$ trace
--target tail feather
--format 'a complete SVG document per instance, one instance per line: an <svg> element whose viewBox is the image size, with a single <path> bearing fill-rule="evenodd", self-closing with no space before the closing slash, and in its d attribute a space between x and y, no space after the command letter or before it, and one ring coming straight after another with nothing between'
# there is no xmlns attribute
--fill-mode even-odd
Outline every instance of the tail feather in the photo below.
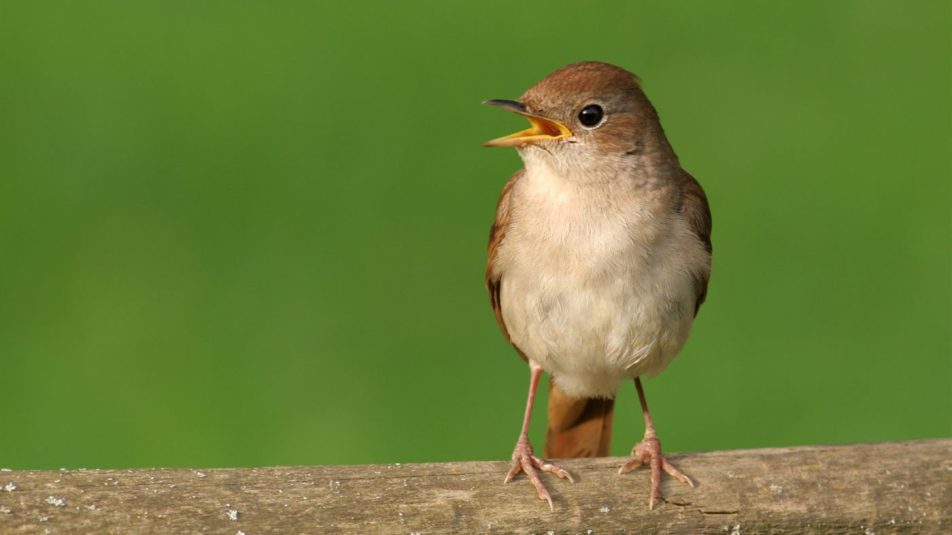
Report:
<svg viewBox="0 0 952 535"><path fill-rule="evenodd" d="M582 398L570 398L554 382L550 380L548 407L548 427L543 456L550 458L565 458L607 456L610 452L614 399Z"/></svg>

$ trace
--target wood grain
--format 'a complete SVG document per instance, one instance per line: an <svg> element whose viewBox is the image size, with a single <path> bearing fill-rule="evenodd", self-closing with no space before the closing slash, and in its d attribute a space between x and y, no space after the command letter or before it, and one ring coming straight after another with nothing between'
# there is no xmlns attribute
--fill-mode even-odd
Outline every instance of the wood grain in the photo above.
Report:
<svg viewBox="0 0 952 535"><path fill-rule="evenodd" d="M0 533L215 533L255 535L265 533L388 533L403 534L478 533L598 534L613 533L859 533L952 533L952 438L911 442L726 451L670 455L670 459L699 483L695 490L666 478L662 489L668 500L653 511L647 510L648 474L644 471L616 476L622 458L579 459L563 463L576 476L577 484L546 476L556 507L551 513L523 478L503 486L507 462L461 462L434 464L292 467L237 469L180 469L0 471Z"/></svg>

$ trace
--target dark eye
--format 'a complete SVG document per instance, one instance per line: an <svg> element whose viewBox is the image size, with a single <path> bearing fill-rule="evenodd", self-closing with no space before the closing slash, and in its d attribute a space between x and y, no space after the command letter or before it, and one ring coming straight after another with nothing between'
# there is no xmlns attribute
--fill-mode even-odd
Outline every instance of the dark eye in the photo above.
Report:
<svg viewBox="0 0 952 535"><path fill-rule="evenodd" d="M604 113L602 108L599 105L591 104L584 107L579 113L578 118L582 125L588 127L593 127L597 125L602 121Z"/></svg>

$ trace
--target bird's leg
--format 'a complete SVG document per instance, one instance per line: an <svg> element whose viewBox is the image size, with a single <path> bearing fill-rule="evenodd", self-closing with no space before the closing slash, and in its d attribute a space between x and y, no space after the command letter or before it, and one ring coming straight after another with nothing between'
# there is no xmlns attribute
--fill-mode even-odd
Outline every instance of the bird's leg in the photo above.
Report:
<svg viewBox="0 0 952 535"><path fill-rule="evenodd" d="M553 510L553 503L551 497L540 478L537 470L553 473L574 483L572 476L569 472L556 465L534 456L533 449L528 438L529 425L535 396L543 368L534 363L530 362L530 384L527 402L521 431L512 455L512 465L505 479L505 483L509 482L520 472L524 472L535 488L540 499L545 500Z"/></svg>
<svg viewBox="0 0 952 535"><path fill-rule="evenodd" d="M634 378L635 383L642 409L645 422L645 434L643 440L634 446L631 453L633 459L619 469L619 474L628 472L646 463L651 467L651 491L649 501L649 509L653 509L654 501L662 498L660 489L661 475L662 470L682 482L694 487L693 481L687 476L668 462L661 453L661 446L649 410L640 378Z"/></svg>

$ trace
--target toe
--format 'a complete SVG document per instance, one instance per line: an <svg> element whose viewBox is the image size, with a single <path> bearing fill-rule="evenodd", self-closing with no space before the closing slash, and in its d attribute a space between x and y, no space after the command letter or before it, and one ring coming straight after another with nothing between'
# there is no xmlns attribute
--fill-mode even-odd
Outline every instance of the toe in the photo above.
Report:
<svg viewBox="0 0 952 535"><path fill-rule="evenodd" d="M524 470L528 478L536 489L538 497L548 503L551 509L554 508L552 499L545 486L534 467L528 462L523 467Z"/></svg>
<svg viewBox="0 0 952 535"><path fill-rule="evenodd" d="M631 471L639 467L644 464L644 460L639 456L632 459L618 469L618 474L623 474Z"/></svg>
<svg viewBox="0 0 952 535"><path fill-rule="evenodd" d="M664 470L670 475L683 483L688 484L691 488L695 487L694 482L686 475L678 469L672 465L666 460L662 461Z"/></svg>
<svg viewBox="0 0 952 535"><path fill-rule="evenodd" d="M540 469L546 472L552 473L563 479L567 479L574 484L575 482L570 472L554 464L540 460L539 461Z"/></svg>
<svg viewBox="0 0 952 535"><path fill-rule="evenodd" d="M505 478L504 483L508 483L516 477L522 469L522 464L517 458L513 463Z"/></svg>
<svg viewBox="0 0 952 535"><path fill-rule="evenodd" d="M632 451L632 459L620 468L618 473L623 474L648 463L650 467L650 479L651 489L649 497L649 509L653 509L655 502L663 500L660 487L662 473L666 473L689 486L694 487L694 482L687 476L668 462L662 455L660 441L655 437L647 437L635 445Z"/></svg>
<svg viewBox="0 0 952 535"><path fill-rule="evenodd" d="M551 497L548 492L543 488L539 494L540 498L547 502L550 510L554 512L554 506L553 501Z"/></svg>

